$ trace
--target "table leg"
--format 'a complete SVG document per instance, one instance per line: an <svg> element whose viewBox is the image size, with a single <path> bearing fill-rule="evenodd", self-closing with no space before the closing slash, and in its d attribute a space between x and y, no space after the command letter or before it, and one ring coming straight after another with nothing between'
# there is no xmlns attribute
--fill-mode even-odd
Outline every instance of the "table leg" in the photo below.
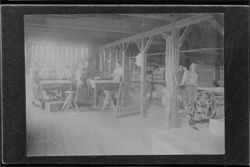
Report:
<svg viewBox="0 0 250 167"><path fill-rule="evenodd" d="M103 112L105 109L110 104L112 99L111 100L112 92L105 92L105 95L106 96L102 107L102 110L101 111ZM112 104L111 105L112 105ZM113 107L113 106L112 107Z"/></svg>
<svg viewBox="0 0 250 167"><path fill-rule="evenodd" d="M69 107L71 107L73 98L73 97L72 93L70 96L69 94L69 99L66 105L66 108L63 110L67 111L69 110Z"/></svg>
<svg viewBox="0 0 250 167"><path fill-rule="evenodd" d="M77 104L75 103L77 102L73 102L74 105L77 112L80 112Z"/></svg>
<svg viewBox="0 0 250 167"><path fill-rule="evenodd" d="M97 106L97 91L95 87L94 89L94 108L98 107Z"/></svg>

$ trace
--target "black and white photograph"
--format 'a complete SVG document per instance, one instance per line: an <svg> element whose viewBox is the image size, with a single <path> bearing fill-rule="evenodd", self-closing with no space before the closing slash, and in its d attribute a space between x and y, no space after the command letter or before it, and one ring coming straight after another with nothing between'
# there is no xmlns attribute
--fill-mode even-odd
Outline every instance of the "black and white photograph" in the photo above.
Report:
<svg viewBox="0 0 250 167"><path fill-rule="evenodd" d="M225 151L224 74L224 13L125 13L100 14L50 14L24 15L25 66L26 96L26 156L75 156L100 155L223 155Z"/></svg>
<svg viewBox="0 0 250 167"><path fill-rule="evenodd" d="M171 13L135 14L53 14L24 15L25 51L26 109L26 156L63 156L108 155L197 155L207 154L216 155L225 153L224 78L224 18L223 13Z"/></svg>

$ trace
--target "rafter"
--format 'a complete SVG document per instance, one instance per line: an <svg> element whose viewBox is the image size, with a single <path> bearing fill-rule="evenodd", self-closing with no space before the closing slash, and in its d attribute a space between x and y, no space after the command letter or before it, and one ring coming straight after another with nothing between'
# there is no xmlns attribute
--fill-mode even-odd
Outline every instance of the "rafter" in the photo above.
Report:
<svg viewBox="0 0 250 167"><path fill-rule="evenodd" d="M119 14L122 15L132 17L142 18L146 19L157 20L166 21L170 21L174 18L168 14L169 15L163 14Z"/></svg>
<svg viewBox="0 0 250 167"><path fill-rule="evenodd" d="M218 31L220 35L224 37L224 27L219 24L215 19L209 19L208 22Z"/></svg>
<svg viewBox="0 0 250 167"><path fill-rule="evenodd" d="M178 51L180 52L184 52L182 53L187 52L199 52L212 51L222 51L225 49L223 48L198 48L200 49L196 49L184 50Z"/></svg>
<svg viewBox="0 0 250 167"><path fill-rule="evenodd" d="M177 43L178 44L178 48L180 48L188 35L191 31L192 30L192 26L190 25L191 26L187 26L179 39Z"/></svg>

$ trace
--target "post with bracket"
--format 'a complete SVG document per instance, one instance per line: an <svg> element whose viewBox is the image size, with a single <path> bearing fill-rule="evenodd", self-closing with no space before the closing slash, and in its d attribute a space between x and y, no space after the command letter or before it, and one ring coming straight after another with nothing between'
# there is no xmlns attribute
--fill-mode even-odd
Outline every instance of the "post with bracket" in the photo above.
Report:
<svg viewBox="0 0 250 167"><path fill-rule="evenodd" d="M179 116L177 112L177 104L176 100L177 98L178 84L177 86L174 79L174 75L178 72L179 66L179 56L178 49L179 49L177 40L178 36L178 34L176 31L173 22L173 26L172 30L170 34L162 33L161 34L163 38L164 38L166 42L165 61L165 66L166 64L165 71L166 84L167 86L165 92L166 93L165 118L165 127L168 128L176 128L180 126L180 120Z"/></svg>
<svg viewBox="0 0 250 167"><path fill-rule="evenodd" d="M135 40L136 43L141 55L141 62L142 60L141 67L141 104L140 108L141 112L141 115L145 117L146 115L145 107L146 97L146 62L146 53L152 41L152 39L153 37L146 38L142 37L144 38Z"/></svg>

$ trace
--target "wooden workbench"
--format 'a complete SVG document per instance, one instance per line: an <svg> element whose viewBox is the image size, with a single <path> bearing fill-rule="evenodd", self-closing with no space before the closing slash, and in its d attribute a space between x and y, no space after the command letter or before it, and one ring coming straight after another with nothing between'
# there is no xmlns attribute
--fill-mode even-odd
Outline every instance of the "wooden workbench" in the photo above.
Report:
<svg viewBox="0 0 250 167"><path fill-rule="evenodd" d="M64 91L68 90L72 90L73 86L74 83L72 81L66 80L43 80L39 82L39 85L40 91L45 91L49 94L53 96L53 98L57 98L59 100L64 95L62 95ZM56 91L60 92L59 93L59 95L56 94ZM50 100L52 100L51 98ZM42 98L43 100L43 97Z"/></svg>
<svg viewBox="0 0 250 167"><path fill-rule="evenodd" d="M97 79L99 80L90 79L89 81L91 89L92 87L94 91L93 92L94 104L94 108L96 108L98 101L97 103L98 97L97 92L100 90L106 90L104 89L108 90L106 89L113 90L117 90L118 92L119 88L120 82L116 82L112 80L107 80Z"/></svg>

